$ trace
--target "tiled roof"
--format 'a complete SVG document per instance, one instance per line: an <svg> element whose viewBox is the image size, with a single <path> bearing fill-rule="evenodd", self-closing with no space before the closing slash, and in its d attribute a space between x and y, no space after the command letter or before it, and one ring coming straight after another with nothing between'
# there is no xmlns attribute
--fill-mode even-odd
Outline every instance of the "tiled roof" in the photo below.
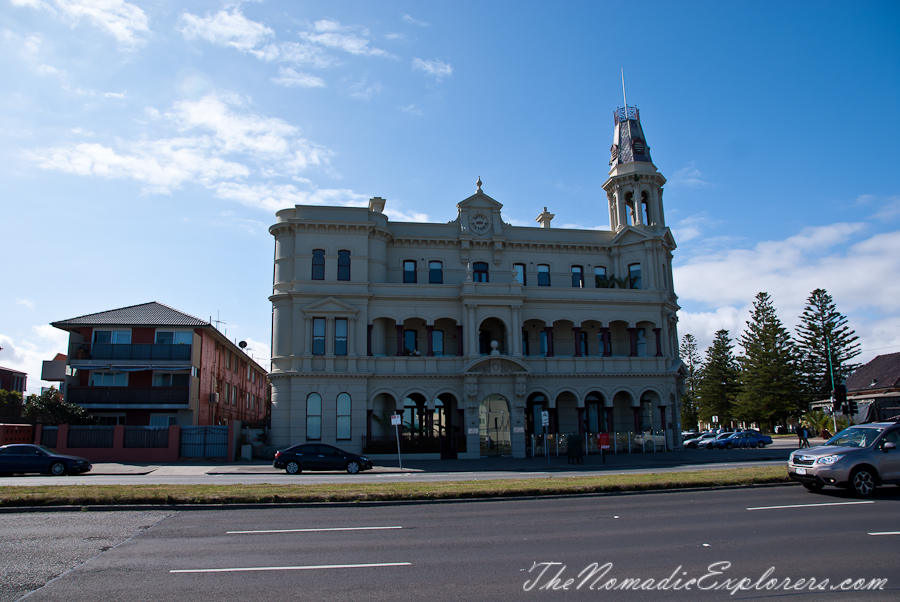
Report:
<svg viewBox="0 0 900 602"><path fill-rule="evenodd" d="M189 315L157 302L151 302L78 317L52 323L52 325L57 327L83 325L88 326L110 325L115 326L137 325L144 326L210 326L210 323Z"/></svg>
<svg viewBox="0 0 900 602"><path fill-rule="evenodd" d="M900 386L900 352L878 356L860 368L846 380L846 386L848 391L852 392L885 389Z"/></svg>

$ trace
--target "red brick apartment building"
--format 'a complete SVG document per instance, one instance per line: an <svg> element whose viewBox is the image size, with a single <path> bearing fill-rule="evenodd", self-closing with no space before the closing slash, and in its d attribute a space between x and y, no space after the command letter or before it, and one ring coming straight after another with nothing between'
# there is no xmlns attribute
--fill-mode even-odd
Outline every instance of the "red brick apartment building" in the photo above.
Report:
<svg viewBox="0 0 900 602"><path fill-rule="evenodd" d="M61 389L67 401L82 406L104 424L124 424L132 426L201 425L227 424L230 419L252 422L265 420L268 408L267 372L239 347L229 340L210 323L156 302L152 302L54 322L52 326L70 333L68 355L57 359L65 366L44 366L45 371L62 372Z"/></svg>

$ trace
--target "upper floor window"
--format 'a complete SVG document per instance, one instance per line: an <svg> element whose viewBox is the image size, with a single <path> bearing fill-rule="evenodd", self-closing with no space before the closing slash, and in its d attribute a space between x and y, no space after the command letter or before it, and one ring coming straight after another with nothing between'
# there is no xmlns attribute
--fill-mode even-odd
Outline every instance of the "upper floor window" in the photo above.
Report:
<svg viewBox="0 0 900 602"><path fill-rule="evenodd" d="M608 280L606 271L606 267L598 267L600 266L594 268L595 284L595 288L608 288Z"/></svg>
<svg viewBox="0 0 900 602"><path fill-rule="evenodd" d="M431 261L429 264L429 284L443 284L442 266L442 262L438 261Z"/></svg>
<svg viewBox="0 0 900 602"><path fill-rule="evenodd" d="M325 352L325 330L326 322L324 318L313 318L312 349L312 353L315 355L323 355Z"/></svg>
<svg viewBox="0 0 900 602"><path fill-rule="evenodd" d="M486 262L475 262L473 266L474 270L474 282L489 282L489 278L488 265Z"/></svg>
<svg viewBox="0 0 900 602"><path fill-rule="evenodd" d="M647 343L645 329L643 328L638 328L636 334L636 352L638 357L647 357L647 349L646 351Z"/></svg>
<svg viewBox="0 0 900 602"><path fill-rule="evenodd" d="M631 289L641 289L642 287L641 264L630 264L629 267L629 285Z"/></svg>
<svg viewBox="0 0 900 602"><path fill-rule="evenodd" d="M306 438L309 440L317 440L321 439L321 419L322 403L321 396L317 393L311 393L307 399L306 418L307 426Z"/></svg>
<svg viewBox="0 0 900 602"><path fill-rule="evenodd" d="M337 398L337 403L336 414L337 420L336 425L337 429L336 436L337 440L347 440L351 439L351 398L349 394L345 393L340 393Z"/></svg>
<svg viewBox="0 0 900 602"><path fill-rule="evenodd" d="M540 356L546 357L548 353L548 334L546 331L542 331L539 333L540 339Z"/></svg>
<svg viewBox="0 0 900 602"><path fill-rule="evenodd" d="M156 333L156 344L191 344L192 342L193 333L188 331L158 331Z"/></svg>
<svg viewBox="0 0 900 602"><path fill-rule="evenodd" d="M347 345L348 323L348 318L335 318L335 326L334 355L347 355Z"/></svg>
<svg viewBox="0 0 900 602"><path fill-rule="evenodd" d="M530 351L529 338L527 330L523 329L522 334L522 347L523 355L527 356L530 355Z"/></svg>
<svg viewBox="0 0 900 602"><path fill-rule="evenodd" d="M540 264L537 266L538 278L538 286L551 286L550 274L550 270L549 265L545 264Z"/></svg>
<svg viewBox="0 0 900 602"><path fill-rule="evenodd" d="M443 330L432 330L432 351L435 356L443 356Z"/></svg>
<svg viewBox="0 0 900 602"><path fill-rule="evenodd" d="M321 249L313 249L312 264L312 271L311 280L325 280L325 251Z"/></svg>
<svg viewBox="0 0 900 602"><path fill-rule="evenodd" d="M416 270L416 261L412 260L408 260L403 262L403 283L417 283Z"/></svg>
<svg viewBox="0 0 900 602"><path fill-rule="evenodd" d="M584 275L583 266L571 266L572 280L572 286L575 288L584 288Z"/></svg>
<svg viewBox="0 0 900 602"><path fill-rule="evenodd" d="M154 373L153 380L153 387L188 387L190 384L190 375L185 373Z"/></svg>
<svg viewBox="0 0 900 602"><path fill-rule="evenodd" d="M522 263L518 263L513 265L516 272L516 279L521 285L526 286L526 276L525 272L526 266Z"/></svg>
<svg viewBox="0 0 900 602"><path fill-rule="evenodd" d="M128 330L95 330L93 334L94 335L93 342L101 344L131 344L131 332Z"/></svg>
<svg viewBox="0 0 900 602"><path fill-rule="evenodd" d="M91 378L90 382L91 386L100 386L109 387L113 386L118 387L124 387L128 385L128 372L113 372L91 371Z"/></svg>
<svg viewBox="0 0 900 602"><path fill-rule="evenodd" d="M404 330L403 335L404 350L406 355L418 355L419 353L417 347L417 332L414 330Z"/></svg>
<svg viewBox="0 0 900 602"><path fill-rule="evenodd" d="M350 273L351 263L349 250L342 250L338 252L338 268L337 279L340 281L351 281Z"/></svg>
<svg viewBox="0 0 900 602"><path fill-rule="evenodd" d="M226 349L226 368L230 370L232 366L232 355L230 349Z"/></svg>

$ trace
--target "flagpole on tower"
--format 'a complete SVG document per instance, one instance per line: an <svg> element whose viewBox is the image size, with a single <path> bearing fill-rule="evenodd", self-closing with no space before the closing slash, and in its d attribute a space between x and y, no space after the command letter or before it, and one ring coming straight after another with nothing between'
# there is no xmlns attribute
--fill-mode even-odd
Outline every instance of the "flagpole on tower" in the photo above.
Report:
<svg viewBox="0 0 900 602"><path fill-rule="evenodd" d="M621 71L622 75L623 99L625 103L625 108L626 118L627 120L627 101L625 84L624 75L624 69L623 67Z"/></svg>

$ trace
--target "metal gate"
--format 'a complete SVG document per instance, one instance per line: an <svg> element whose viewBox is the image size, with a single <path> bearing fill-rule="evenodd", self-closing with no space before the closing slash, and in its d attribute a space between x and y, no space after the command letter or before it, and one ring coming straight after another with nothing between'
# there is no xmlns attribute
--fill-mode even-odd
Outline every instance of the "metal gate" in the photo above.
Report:
<svg viewBox="0 0 900 602"><path fill-rule="evenodd" d="M225 459L227 455L228 439L228 426L182 426L181 434L180 456L186 458L220 458Z"/></svg>

